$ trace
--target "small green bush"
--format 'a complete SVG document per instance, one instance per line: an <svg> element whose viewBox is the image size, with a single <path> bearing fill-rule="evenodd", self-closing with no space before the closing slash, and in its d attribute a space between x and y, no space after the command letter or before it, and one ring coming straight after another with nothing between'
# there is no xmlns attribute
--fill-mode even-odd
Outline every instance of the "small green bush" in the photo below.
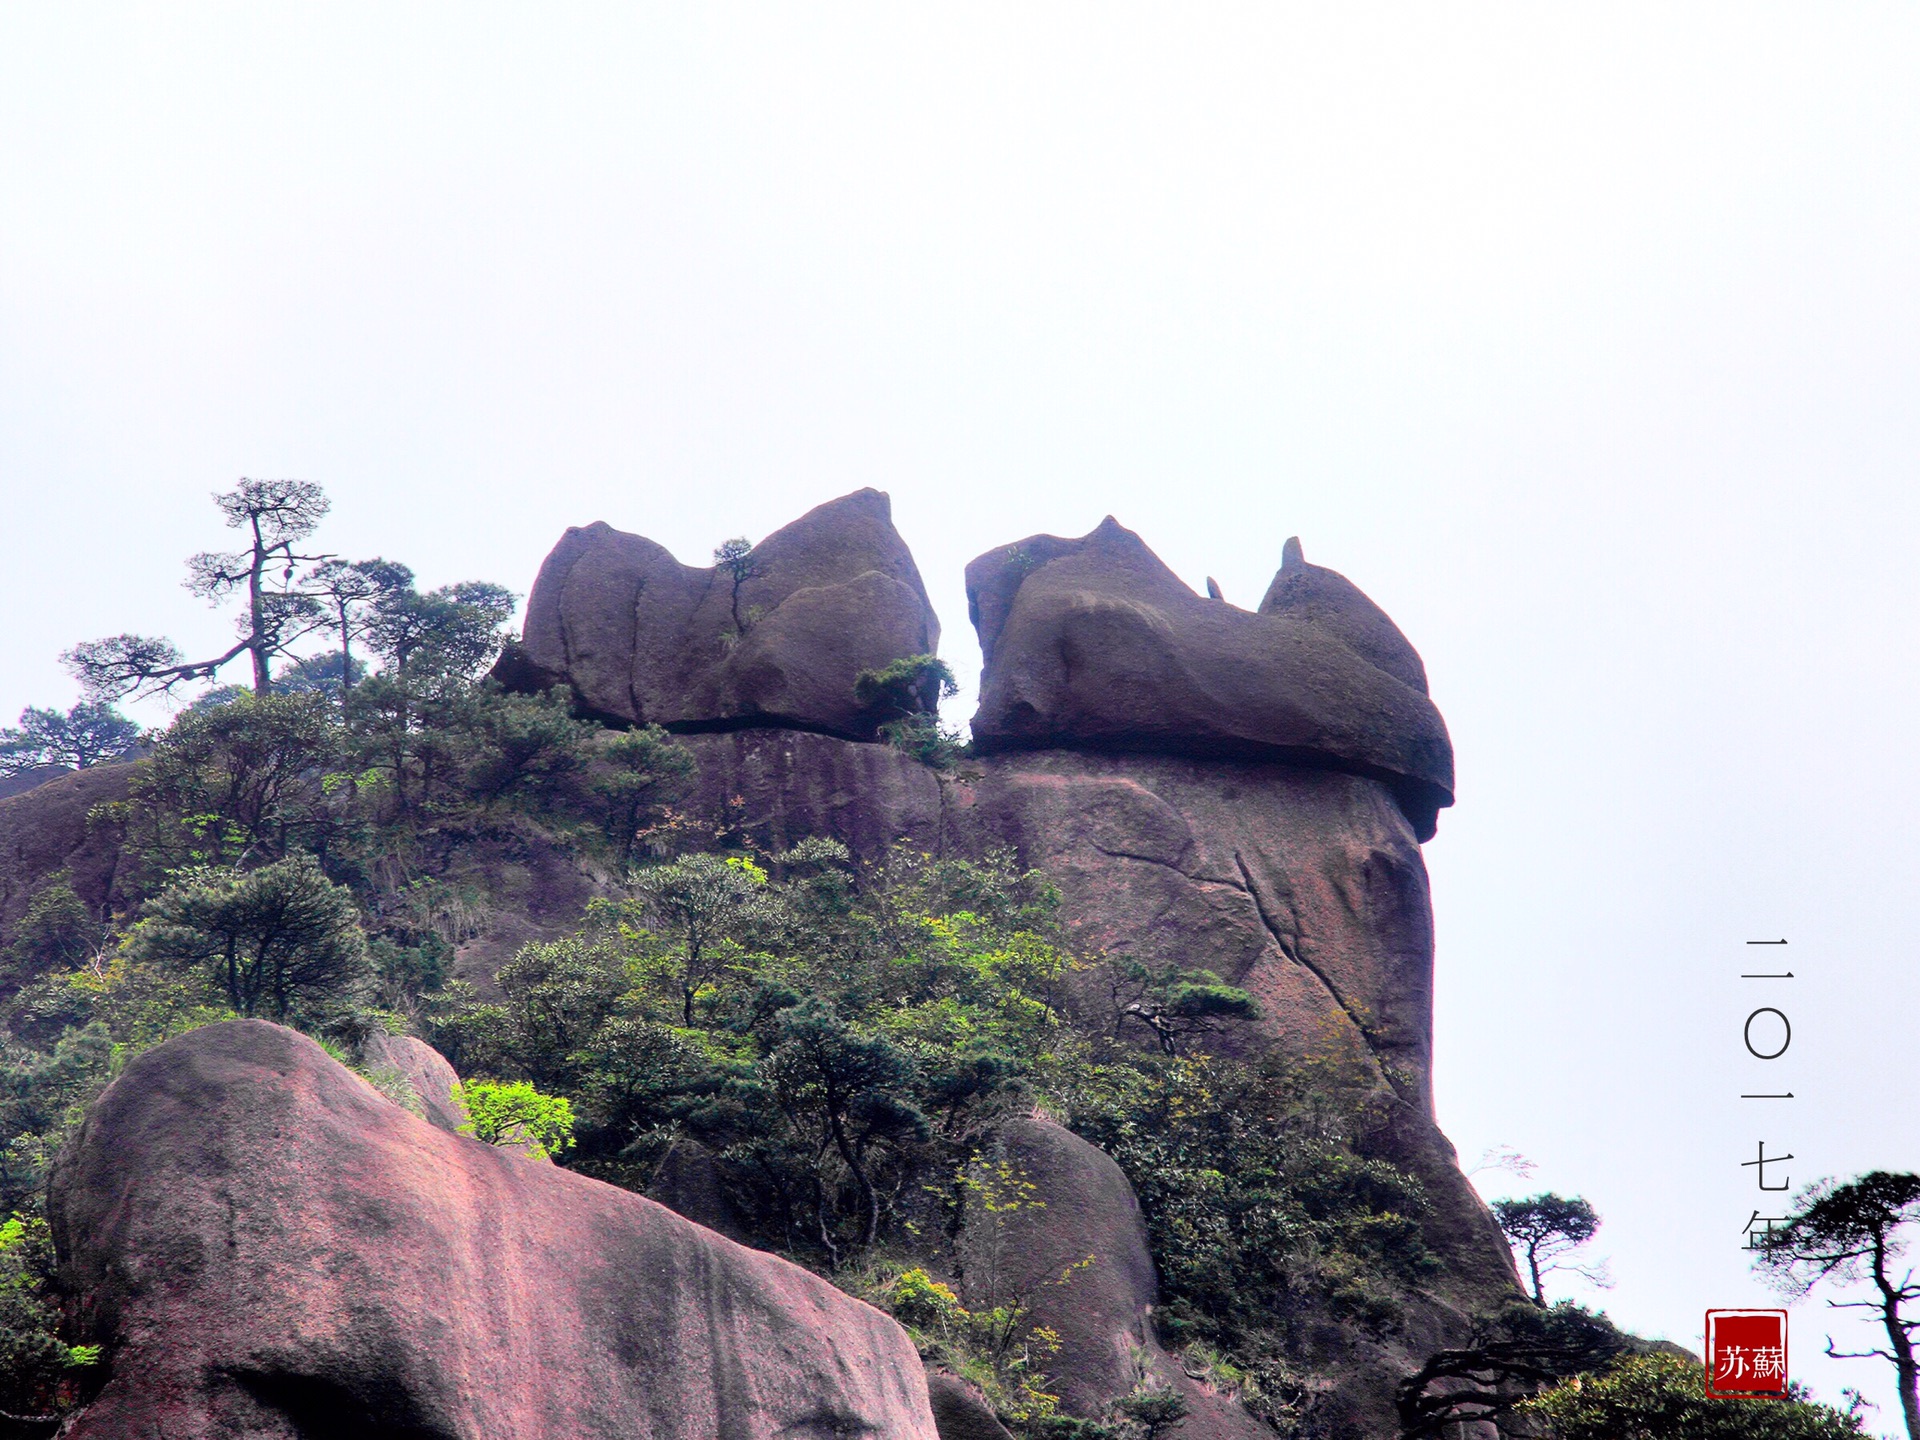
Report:
<svg viewBox="0 0 1920 1440"><path fill-rule="evenodd" d="M891 1283L886 1297L893 1314L907 1324L926 1329L944 1326L967 1319L968 1315L952 1288L934 1279L924 1268L914 1267L903 1272Z"/></svg>
<svg viewBox="0 0 1920 1440"><path fill-rule="evenodd" d="M460 1127L460 1131L491 1145L527 1145L537 1156L546 1157L562 1153L573 1145L574 1116L569 1099L542 1093L527 1081L501 1082L474 1080L457 1085L455 1097L466 1106L470 1119Z"/></svg>
<svg viewBox="0 0 1920 1440"><path fill-rule="evenodd" d="M58 1312L46 1293L53 1268L52 1244L45 1219L15 1214L0 1224L0 1411L15 1413L45 1413L63 1409L76 1398L83 1371L98 1364L102 1354L98 1345L68 1346L57 1335Z"/></svg>
<svg viewBox="0 0 1920 1440"><path fill-rule="evenodd" d="M861 671L855 679L854 693L857 703L884 719L893 719L937 710L939 700L958 695L958 683L945 662L930 654L900 657L880 668Z"/></svg>

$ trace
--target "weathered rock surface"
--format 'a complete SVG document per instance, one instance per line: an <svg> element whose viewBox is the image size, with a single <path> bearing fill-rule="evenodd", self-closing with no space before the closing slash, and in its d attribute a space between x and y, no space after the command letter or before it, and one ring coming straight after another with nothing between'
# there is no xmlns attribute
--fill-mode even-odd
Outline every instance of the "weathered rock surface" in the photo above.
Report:
<svg viewBox="0 0 1920 1440"><path fill-rule="evenodd" d="M1381 779L1387 783L1422 841L1432 836L1437 810L1452 803L1453 759L1445 725L1426 693L1419 657L1383 613L1337 573L1305 564L1296 541L1258 614L1194 594L1136 535L1109 518L1083 538L1035 536L979 557L966 569L969 601L985 662L972 736L985 751L1057 747L1276 759Z"/></svg>
<svg viewBox="0 0 1920 1440"><path fill-rule="evenodd" d="M1033 1188L1019 1196L1020 1203L991 1212L982 1204L971 1207L959 1242L964 1300L983 1309L1014 1302L1027 1305L1029 1322L1057 1333L1061 1348L1045 1364L1067 1413L1096 1418L1141 1382L1177 1390L1190 1410L1174 1433L1192 1440L1259 1440L1270 1433L1234 1403L1193 1380L1160 1348L1149 1318L1158 1293L1144 1219L1127 1178L1109 1156L1051 1120L1035 1116L1002 1125L988 1159Z"/></svg>
<svg viewBox="0 0 1920 1440"><path fill-rule="evenodd" d="M0 801L0 948L4 946L35 895L57 871L66 870L80 899L96 914L104 914L117 897L116 884L121 866L120 837L114 826L89 826L88 814L96 805L124 799L137 765L115 762L65 774Z"/></svg>
<svg viewBox="0 0 1920 1440"><path fill-rule="evenodd" d="M201 1029L141 1056L105 1094L55 1171L50 1207L57 1241L82 1294L92 1334L112 1346L112 1379L67 1433L82 1440L165 1434L175 1440L309 1440L347 1435L442 1440L534 1440L538 1437L838 1437L867 1434L936 1440L922 1367L910 1340L892 1321L787 1262L737 1246L633 1194L443 1132L394 1106L298 1034L247 1020Z"/></svg>
<svg viewBox="0 0 1920 1440"><path fill-rule="evenodd" d="M494 672L509 688L530 689L569 683L584 708L615 721L693 730L776 724L868 739L883 719L855 701L857 674L903 657L935 652L940 631L912 556L893 527L888 496L867 488L818 507L754 547L741 574L723 567L684 566L658 544L600 523L568 530L542 567L529 599L523 642Z"/></svg>
<svg viewBox="0 0 1920 1440"><path fill-rule="evenodd" d="M366 1067L384 1067L402 1076L419 1100L424 1120L448 1134L458 1134L470 1117L458 1092L459 1076L449 1061L434 1048L416 1037L375 1033L363 1043L361 1058Z"/></svg>
<svg viewBox="0 0 1920 1440"><path fill-rule="evenodd" d="M0 801L24 793L63 775L73 773L72 768L62 765L43 765L0 778Z"/></svg>

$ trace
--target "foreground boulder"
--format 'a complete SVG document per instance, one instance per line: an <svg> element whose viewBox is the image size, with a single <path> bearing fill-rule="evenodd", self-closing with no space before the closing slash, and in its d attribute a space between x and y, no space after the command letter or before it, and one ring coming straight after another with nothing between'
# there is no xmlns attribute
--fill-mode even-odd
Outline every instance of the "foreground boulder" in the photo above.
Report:
<svg viewBox="0 0 1920 1440"><path fill-rule="evenodd" d="M510 688L532 690L567 684L582 708L609 720L695 730L774 724L870 740L880 722L894 717L862 704L854 694L858 675L902 658L935 652L940 631L911 554L893 526L888 496L866 488L823 505L766 538L733 566L687 567L653 541L599 524L569 529L543 564L530 595L523 641L496 666L495 676ZM933 709L937 695L918 696L922 708Z"/></svg>
<svg viewBox="0 0 1920 1440"><path fill-rule="evenodd" d="M1453 757L1444 723L1428 696L1419 657L1388 618L1343 576L1305 562L1297 541L1288 543L1281 571L1257 614L1194 593L1135 535L1110 518L1083 538L1035 536L979 557L967 567L967 591L985 662L972 734L983 751L1066 747L1281 760L1376 778L1388 783L1422 841L1432 836L1437 810L1452 803Z"/></svg>
<svg viewBox="0 0 1920 1440"><path fill-rule="evenodd" d="M922 1367L908 1336L889 1319L785 1261L740 1247L625 1191L443 1132L391 1104L304 1037L265 1022L239 1021L194 1031L138 1058L103 1096L55 1171L50 1208L60 1252L86 1305L83 1322L111 1354L111 1380L67 1433L85 1440L145 1436L310 1440L347 1435L442 1440L538 1440L553 1436L747 1440L870 1435L936 1440Z"/></svg>

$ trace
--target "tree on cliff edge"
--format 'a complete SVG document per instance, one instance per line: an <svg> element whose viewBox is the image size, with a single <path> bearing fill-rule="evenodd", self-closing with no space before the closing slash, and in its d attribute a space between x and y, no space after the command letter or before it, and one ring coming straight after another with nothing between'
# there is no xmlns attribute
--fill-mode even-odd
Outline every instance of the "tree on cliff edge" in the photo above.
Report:
<svg viewBox="0 0 1920 1440"><path fill-rule="evenodd" d="M1602 1267L1563 1263L1561 1258L1590 1240L1600 1227L1600 1218L1589 1202L1579 1196L1564 1198L1550 1192L1521 1199L1494 1200L1491 1208L1500 1227L1526 1269L1532 1299L1537 1306L1546 1307L1543 1285L1545 1275L1564 1269L1583 1276L1592 1283L1606 1288L1610 1283Z"/></svg>
<svg viewBox="0 0 1920 1440"><path fill-rule="evenodd" d="M18 728L0 728L0 779L44 767L64 767L76 770L127 757L139 740L139 726L107 704L81 702L64 713L57 710L29 707L22 712Z"/></svg>
<svg viewBox="0 0 1920 1440"><path fill-rule="evenodd" d="M1868 1299L1828 1302L1833 1309L1867 1309L1882 1326L1889 1348L1840 1353L1829 1336L1825 1353L1836 1358L1882 1358L1894 1365L1909 1439L1920 1440L1920 1361L1915 1355L1914 1334L1920 1327L1920 1316L1909 1315L1907 1308L1920 1294L1911 1266L1896 1267L1910 1242L1902 1232L1920 1220L1920 1175L1874 1171L1845 1183L1824 1179L1797 1196L1790 1216L1769 1228L1754 1265L1783 1291L1798 1298L1824 1282L1835 1287L1872 1286Z"/></svg>
<svg viewBox="0 0 1920 1440"><path fill-rule="evenodd" d="M241 480L234 490L213 496L229 527L246 532L247 548L232 552L204 552L189 559L187 590L216 604L239 595L245 602L237 623L239 640L221 655L189 662L169 639L126 634L78 644L61 658L96 701L165 692L185 682L214 679L223 667L244 653L250 657L254 693L269 693L273 659L324 618L313 596L292 586L295 565L330 558L298 553L297 546L311 535L331 506L320 485L301 480Z"/></svg>

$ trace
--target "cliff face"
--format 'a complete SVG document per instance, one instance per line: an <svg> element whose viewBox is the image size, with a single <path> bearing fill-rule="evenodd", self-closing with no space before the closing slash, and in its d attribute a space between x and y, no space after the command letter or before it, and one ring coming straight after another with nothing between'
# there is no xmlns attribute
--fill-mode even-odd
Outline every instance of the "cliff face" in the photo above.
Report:
<svg viewBox="0 0 1920 1440"><path fill-rule="evenodd" d="M969 761L961 775L942 775L890 748L791 732L749 731L686 737L701 766L696 811L728 814L758 844L777 851L809 835L832 835L867 856L901 841L930 853L976 855L1005 845L1060 884L1062 921L1078 950L1210 969L1260 1000L1260 1017L1206 1038L1213 1047L1247 1057L1272 1046L1288 1056L1351 1056L1374 1074L1393 1115L1397 1158L1420 1174L1436 1207L1435 1243L1463 1300L1509 1293L1516 1284L1507 1245L1457 1167L1454 1151L1433 1121L1431 1088L1433 937L1428 877L1409 821L1384 783L1335 771L1271 762L1051 750L992 755Z"/></svg>
<svg viewBox="0 0 1920 1440"><path fill-rule="evenodd" d="M21 793L0 798L0 933L7 933L21 919L36 892L49 875L65 869L80 899L96 914L105 914L119 897L115 885L121 865L119 837L111 826L90 825L88 816L95 806L124 799L136 764L116 762L58 776Z"/></svg>

